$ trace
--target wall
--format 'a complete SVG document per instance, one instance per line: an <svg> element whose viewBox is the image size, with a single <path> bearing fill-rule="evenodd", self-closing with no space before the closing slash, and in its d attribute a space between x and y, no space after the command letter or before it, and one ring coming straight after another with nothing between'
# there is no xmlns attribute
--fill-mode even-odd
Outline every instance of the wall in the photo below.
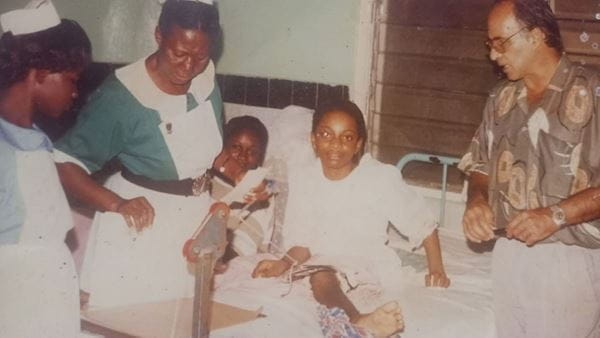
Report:
<svg viewBox="0 0 600 338"><path fill-rule="evenodd" d="M218 73L348 85L352 84L354 77L355 52L360 0L217 0L225 39L224 52L217 66ZM157 20L160 8L156 0L53 0L61 16L78 20L91 37L94 48L94 56L96 61L123 63L129 62L151 52L155 46L152 33ZM23 0L1 0L0 13L23 6L28 2Z"/></svg>
<svg viewBox="0 0 600 338"><path fill-rule="evenodd" d="M225 49L218 68L222 73L318 82L334 84L352 84L353 78L355 40L360 0L353 0L220 0L218 2L225 35Z"/></svg>
<svg viewBox="0 0 600 338"><path fill-rule="evenodd" d="M98 62L127 63L151 52L155 47L152 33L157 20L160 8L158 1L152 0L52 0L61 17L77 20L86 31L92 42L94 60ZM0 5L0 12L23 7L29 0L1 0Z"/></svg>
<svg viewBox="0 0 600 338"><path fill-rule="evenodd" d="M600 69L600 2L589 0L554 0L554 6L561 30L561 34L565 48L571 59L582 62L590 66Z"/></svg>
<svg viewBox="0 0 600 338"><path fill-rule="evenodd" d="M484 45L487 13L494 0L462 0L442 2L415 0L388 0L382 20L380 42L378 50L378 69L376 77L376 96L372 114L371 132L372 150L381 161L395 163L404 155L410 152L422 152L443 155L459 156L465 151L480 120L482 111L488 92L498 79L487 56L488 51Z"/></svg>

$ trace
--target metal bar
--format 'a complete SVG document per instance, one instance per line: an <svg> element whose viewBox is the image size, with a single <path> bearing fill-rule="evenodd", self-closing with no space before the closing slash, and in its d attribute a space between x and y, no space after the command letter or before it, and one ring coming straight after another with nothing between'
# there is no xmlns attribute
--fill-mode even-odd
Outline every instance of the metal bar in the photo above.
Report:
<svg viewBox="0 0 600 338"><path fill-rule="evenodd" d="M226 237L226 223L229 213L229 207L223 203L216 203L211 206L209 214L204 220L192 238L186 242L183 248L183 254L189 262L195 264L195 277L191 335L195 338L208 338L210 330L211 289L213 274L213 270L217 260L223 255L227 244Z"/></svg>
<svg viewBox="0 0 600 338"><path fill-rule="evenodd" d="M438 224L439 222L439 226L443 226L445 221L445 203L446 199L447 183L447 178L448 164L444 163L443 165L442 184L442 188L440 204L440 214Z"/></svg>
<svg viewBox="0 0 600 338"><path fill-rule="evenodd" d="M193 322L192 326L193 332L192 334L193 338L206 338L209 336L210 326L210 288L214 265L214 254L211 250L210 252L201 256L196 264L196 270L195 287L193 309Z"/></svg>
<svg viewBox="0 0 600 338"><path fill-rule="evenodd" d="M448 166L452 165L456 165L460 160L457 158L445 156L441 156L423 153L410 153L405 155L397 162L396 166L401 172L409 162L416 161L431 163L436 164L440 164L443 166L442 179L440 206L439 219L438 221L440 226L443 226L445 217L446 194L447 190L447 178Z"/></svg>

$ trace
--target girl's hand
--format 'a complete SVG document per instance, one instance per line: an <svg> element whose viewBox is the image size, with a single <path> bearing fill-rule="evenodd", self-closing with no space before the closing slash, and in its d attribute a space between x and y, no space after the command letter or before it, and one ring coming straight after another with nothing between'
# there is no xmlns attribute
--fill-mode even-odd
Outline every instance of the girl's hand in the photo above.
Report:
<svg viewBox="0 0 600 338"><path fill-rule="evenodd" d="M431 234L424 239L423 243L426 253L429 272L425 277L425 285L428 287L442 287L446 288L450 285L450 281L445 272L443 265L437 228Z"/></svg>
<svg viewBox="0 0 600 338"><path fill-rule="evenodd" d="M263 260L259 262L252 273L252 278L263 278L278 277L282 275L286 271L290 268L290 263L282 260L276 260L266 259L268 260Z"/></svg>
<svg viewBox="0 0 600 338"><path fill-rule="evenodd" d="M449 287L450 283L450 279L447 276L445 272L441 271L434 271L436 272L431 272L425 275L425 285L428 287L441 287L445 288Z"/></svg>

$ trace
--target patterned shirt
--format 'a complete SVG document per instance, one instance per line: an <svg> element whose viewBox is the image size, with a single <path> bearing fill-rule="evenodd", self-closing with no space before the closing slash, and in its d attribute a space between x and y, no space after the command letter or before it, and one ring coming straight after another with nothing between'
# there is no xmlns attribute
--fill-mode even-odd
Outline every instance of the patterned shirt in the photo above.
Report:
<svg viewBox="0 0 600 338"><path fill-rule="evenodd" d="M536 104L528 104L527 91L523 81L504 81L495 88L488 99L483 114L483 120L459 166L465 173L478 172L489 176L489 202L495 216L496 226L503 229L520 211L553 205L584 189L600 186L600 117L598 111L600 88L598 73L581 65L571 63L567 57L563 56L541 100ZM600 247L600 219L561 229L544 242L560 241L566 244L573 244L593 248Z"/></svg>

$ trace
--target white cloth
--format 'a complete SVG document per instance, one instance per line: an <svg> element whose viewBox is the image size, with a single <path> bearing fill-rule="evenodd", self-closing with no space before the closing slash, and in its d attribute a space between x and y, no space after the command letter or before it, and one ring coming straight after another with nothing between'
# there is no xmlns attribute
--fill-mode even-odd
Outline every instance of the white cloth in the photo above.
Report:
<svg viewBox="0 0 600 338"><path fill-rule="evenodd" d="M77 337L80 331L78 282L73 260L64 242L66 232L72 228L72 220L69 208L50 154L47 150L16 151L17 178L26 213L18 244L0 246L0 337Z"/></svg>
<svg viewBox="0 0 600 338"><path fill-rule="evenodd" d="M269 246L273 230L273 224L272 220L273 214L273 206L274 202L271 198L267 207L255 210L251 212L245 211L240 213L240 216L235 219L241 222L246 221L247 225L236 229L233 233L232 245L236 253L243 256L255 254L259 252L266 252L266 250ZM256 239L260 238L263 241L257 245ZM248 216L252 217L252 221L248 222ZM235 210L231 213L238 213L240 210Z"/></svg>
<svg viewBox="0 0 600 338"><path fill-rule="evenodd" d="M117 174L107 181L106 187L127 199L143 195L155 209L155 217L154 224L139 234L128 228L120 214L108 212L96 214L91 230L85 257L83 262L81 279L82 289L90 293L89 302L90 307L110 307L193 296L193 274L182 254L184 242L191 237L194 231L208 212L210 202L208 194L186 197L157 192L140 187L125 180L121 175Z"/></svg>
<svg viewBox="0 0 600 338"><path fill-rule="evenodd" d="M309 288L302 287L296 283L290 291L286 277L276 278L252 278L251 274L257 263L264 259L276 259L271 254L257 254L257 255L237 257L230 262L228 270L223 274L215 275L215 287L213 298L217 301L251 310L262 308L261 312L265 317L246 323L211 332L210 337L259 337L263 338L296 337L321 337L321 331L316 309L317 304Z"/></svg>
<svg viewBox="0 0 600 338"><path fill-rule="evenodd" d="M70 252L65 245L59 246L39 245L33 244L27 245L18 244L0 246L0 337L79 337L80 331L78 279Z"/></svg>
<svg viewBox="0 0 600 338"><path fill-rule="evenodd" d="M540 244L530 247L516 240L499 239L494 247L492 271L493 280L494 306L499 338L575 337L600 337L600 312L597 307L600 302L600 250L592 250L576 246L569 246L559 243Z"/></svg>
<svg viewBox="0 0 600 338"><path fill-rule="evenodd" d="M427 208L423 199L404 182L398 169L393 166L380 163L367 154L363 156L359 164L346 178L336 181L329 180L323 174L320 162L316 160L306 168L299 168L289 176L290 192L283 233L285 247L302 246L309 248L313 256L334 256L344 260L345 265L357 261L369 261L384 275L401 262L393 250L385 245L387 238L386 230L390 222L404 235L408 237L412 247L419 247L422 242L437 226L434 216Z"/></svg>
<svg viewBox="0 0 600 338"><path fill-rule="evenodd" d="M18 243L31 243L56 246L64 246L65 235L73 226L71 212L59 179L55 165L50 153L44 149L34 151L17 151L16 155L19 186L23 197L26 210L26 216Z"/></svg>
<svg viewBox="0 0 600 338"><path fill-rule="evenodd" d="M450 233L441 227L439 236L444 252L445 269L452 280L451 288L437 288L425 287L422 273L415 272L414 268L407 266L402 268L402 280L392 285L384 285L382 296L371 300L371 308L393 299L398 300L401 306L406 325L405 330L400 334L402 338L421 338L425 337L454 338L497 338L492 308L491 263L491 253L474 253L468 246L462 231ZM317 305L305 280L295 284L288 296L280 297L290 289L285 277L279 278L251 278L250 274L260 259L275 259L267 254L253 256L237 257L231 261L228 270L222 275L216 275L214 297L219 301L254 310L261 306L266 317L248 323L211 332L211 337L320 337L321 333L316 314ZM354 291L348 294L354 303Z"/></svg>

